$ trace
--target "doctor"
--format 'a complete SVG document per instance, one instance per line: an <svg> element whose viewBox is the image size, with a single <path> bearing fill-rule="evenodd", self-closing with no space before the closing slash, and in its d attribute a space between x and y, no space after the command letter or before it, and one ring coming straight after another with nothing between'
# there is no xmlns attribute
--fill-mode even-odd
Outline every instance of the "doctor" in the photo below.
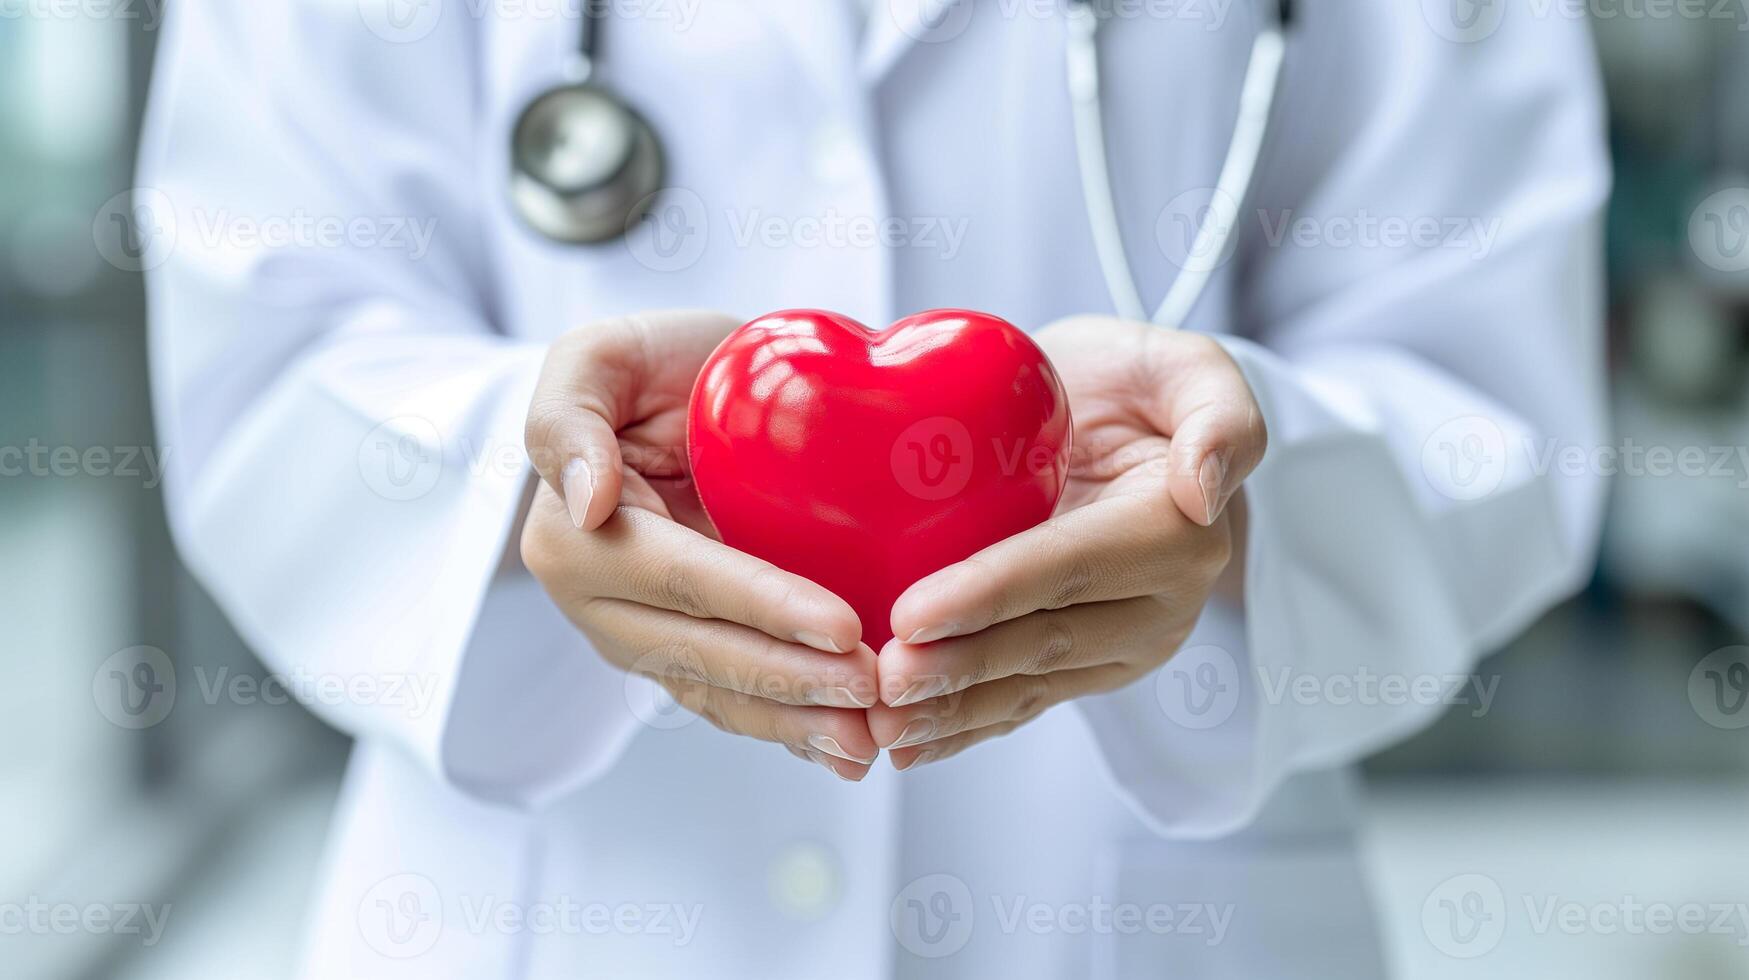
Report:
<svg viewBox="0 0 1749 980"><path fill-rule="evenodd" d="M154 81L140 181L176 239L150 279L154 378L174 529L187 561L271 668L334 681L311 707L357 738L298 975L339 978L810 977L1377 977L1385 972L1357 851L1353 762L1432 721L1481 656L1585 578L1599 515L1601 483L1537 465L1539 447L1602 439L1598 216L1608 185L1598 88L1582 24L1510 4L1466 20L1461 1L1308 3L1296 19L1255 175L1215 256L1194 246L1240 119L1261 13L1250 4L1117 4L1099 30L1100 192L1065 72L1076 5L961 1L724 0L610 5L597 72L664 141L662 188L627 236L593 247L554 243L512 206L510 135L525 105L567 77L577 19L538 4L184 0L169 12ZM876 325L931 306L981 307L1036 328L1071 391L1080 442L1118 462L1080 472L1053 521L918 583L893 610L898 640L876 658L842 600L714 542L675 477L685 392L706 352L740 317L799 305L837 309ZM1207 277L1176 333L1141 321L1184 275ZM385 696L404 680L436 691L434 701Z"/></svg>

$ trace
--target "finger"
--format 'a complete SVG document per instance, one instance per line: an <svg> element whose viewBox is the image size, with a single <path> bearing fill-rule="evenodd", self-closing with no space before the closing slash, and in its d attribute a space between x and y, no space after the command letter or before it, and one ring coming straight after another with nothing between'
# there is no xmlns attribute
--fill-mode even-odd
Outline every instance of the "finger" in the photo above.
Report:
<svg viewBox="0 0 1749 980"><path fill-rule="evenodd" d="M972 686L964 690L896 708L881 704L867 711L869 731L877 745L888 749L908 748L994 725L1027 721L1046 709L1067 699L1117 688L1138 672L1123 664L1106 665L1035 675L1019 674Z"/></svg>
<svg viewBox="0 0 1749 980"><path fill-rule="evenodd" d="M782 705L679 678L656 678L678 702L726 732L785 745L796 756L818 763L846 780L860 781L880 752L869 733L864 711Z"/></svg>
<svg viewBox="0 0 1749 980"><path fill-rule="evenodd" d="M803 750L790 746L786 746L791 754L804 761L812 762L821 766L845 781L860 782L871 769L871 765L852 762L812 749Z"/></svg>
<svg viewBox="0 0 1749 980"><path fill-rule="evenodd" d="M675 611L700 619L726 620L830 653L855 651L863 633L859 618L847 602L823 587L721 543L679 523L641 509L625 507L592 533L547 536L542 543L552 553L536 558L564 572L542 580L565 583L553 597L563 606L595 597L610 597Z"/></svg>
<svg viewBox="0 0 1749 980"><path fill-rule="evenodd" d="M1011 721L965 732L929 743L901 749L890 750L887 756L897 771L904 771L944 760L960 753L976 744L1009 734L1023 725L1024 721Z"/></svg>
<svg viewBox="0 0 1749 980"><path fill-rule="evenodd" d="M1262 417L1254 401L1208 403L1187 415L1172 442L1167 481L1169 492L1180 509L1205 526L1213 525L1243 481L1262 459L1266 438Z"/></svg>
<svg viewBox="0 0 1749 980"><path fill-rule="evenodd" d="M1076 316L1048 325L1035 338L1061 367L1073 401L1077 379L1089 384L1092 378L1127 393L1124 404L1150 427L1173 442L1167 483L1170 495L1183 512L1204 525L1211 525L1244 479L1264 457L1268 433L1254 394L1235 361L1220 343L1206 334L1183 330L1162 330L1155 326L1103 316Z"/></svg>
<svg viewBox="0 0 1749 980"><path fill-rule="evenodd" d="M1200 528L1179 512L1176 505L1157 494L1132 493L1111 497L1065 513L982 550L966 560L927 576L907 589L894 604L890 623L895 635L915 644L975 631L1040 610L1148 595L1182 584L1186 575L1207 576L1211 581L1226 561L1226 528Z"/></svg>
<svg viewBox="0 0 1749 980"><path fill-rule="evenodd" d="M735 328L734 318L698 311L662 311L607 320L569 332L553 344L542 367L525 426L525 448L538 473L564 500L574 525L592 529L606 520L620 500L622 463L617 430L637 423L650 412L649 399L685 399L697 370L720 339Z"/></svg>
<svg viewBox="0 0 1749 980"><path fill-rule="evenodd" d="M877 702L875 653L864 644L844 655L828 655L802 645L787 643L744 625L718 620L705 620L620 599L591 599L575 619L603 657L623 669L652 676L683 679L782 704L864 708Z"/></svg>
<svg viewBox="0 0 1749 980"><path fill-rule="evenodd" d="M1183 636L1162 632L1159 623L1191 618L1171 615L1174 598L1158 594L1130 599L1078 605L1061 610L1040 612L1003 622L969 635L952 637L921 646L894 641L883 648L877 660L880 696L886 706L900 707L981 686L999 679L1018 676L1038 676L1114 664L1155 662L1163 649L1175 649Z"/></svg>
<svg viewBox="0 0 1749 980"><path fill-rule="evenodd" d="M1256 398L1236 363L1220 344L1203 334L1155 331L1149 335L1151 374L1158 382L1148 387L1154 394L1146 414L1157 429L1172 439L1171 460L1167 480L1168 490L1181 511L1205 526L1212 525L1241 483L1260 464L1267 447L1267 430Z"/></svg>

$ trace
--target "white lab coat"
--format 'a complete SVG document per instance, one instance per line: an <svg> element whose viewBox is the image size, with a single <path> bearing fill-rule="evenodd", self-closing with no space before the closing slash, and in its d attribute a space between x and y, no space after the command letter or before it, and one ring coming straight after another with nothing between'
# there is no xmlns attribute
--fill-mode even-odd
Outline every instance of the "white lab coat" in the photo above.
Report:
<svg viewBox="0 0 1749 980"><path fill-rule="evenodd" d="M1053 6L978 1L952 40L915 40L913 0L881 4L865 33L844 4L814 0L709 0L682 26L648 3L606 25L604 71L667 140L671 189L654 223L599 249L558 248L521 229L506 206L507 131L526 100L556 82L576 34L574 20L450 0L434 25L383 19L392 0L184 1L171 8L157 61L140 182L174 219L174 248L150 276L153 367L173 526L186 559L268 665L298 680L316 712L358 739L321 877L302 977L535 977L1374 977L1384 972L1356 854L1348 766L1444 710L1426 699L1343 697L1339 683L1458 674L1586 576L1599 514L1599 478L1541 464L1529 447L1595 445L1602 437L1598 216L1608 183L1597 82L1583 25L1516 5L1484 40L1462 44L1429 27L1437 3L1368 0L1302 5L1267 151L1238 238L1189 326L1222 336L1256 392L1271 432L1268 458L1250 480L1246 609L1212 604L1179 660L1125 690L1058 708L1016 733L938 765L845 785L771 745L718 733L602 663L520 567L513 536L531 481L517 448L534 375L550 338L596 318L654 307L701 306L747 315L819 305L877 324L935 305L985 308L1026 326L1110 308L1082 204L1064 77L1064 21ZM1103 34L1107 123L1117 201L1144 298L1157 303L1178 270L1163 230L1215 178L1256 21L1248 5L1135 5ZM1441 242L1351 240L1368 217L1437 220ZM1497 222L1490 243L1443 244L1455 221ZM403 219L437 223L427 250L393 234ZM867 219L903 218L882 245Z"/></svg>

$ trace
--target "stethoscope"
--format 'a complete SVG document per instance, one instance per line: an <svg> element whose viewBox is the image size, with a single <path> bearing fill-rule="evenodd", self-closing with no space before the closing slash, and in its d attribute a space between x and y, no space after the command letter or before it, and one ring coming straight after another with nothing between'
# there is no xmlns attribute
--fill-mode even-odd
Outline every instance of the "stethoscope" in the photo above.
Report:
<svg viewBox="0 0 1749 980"><path fill-rule="evenodd" d="M580 42L570 81L538 95L521 113L512 132L510 196L514 209L527 225L553 241L568 244L605 243L627 234L650 208L662 187L665 168L661 141L645 119L612 90L593 80L598 62L600 3L583 4Z"/></svg>
<svg viewBox="0 0 1749 980"><path fill-rule="evenodd" d="M600 5L584 4L577 64L569 82L538 95L520 114L512 135L511 200L524 223L555 242L592 245L622 237L649 211L663 185L664 163L660 139L641 115L609 88L593 79L598 65ZM1267 0L1243 80L1236 123L1209 203L1202 213L1188 254L1203 260L1185 262L1161 304L1149 316L1123 245L1107 160L1099 88L1098 16L1093 0L1069 0L1067 74L1083 194L1100 266L1118 315L1178 328L1202 295L1219 262L1206 259L1224 255L1237 224L1237 207L1251 189L1275 99L1292 12L1292 0Z"/></svg>

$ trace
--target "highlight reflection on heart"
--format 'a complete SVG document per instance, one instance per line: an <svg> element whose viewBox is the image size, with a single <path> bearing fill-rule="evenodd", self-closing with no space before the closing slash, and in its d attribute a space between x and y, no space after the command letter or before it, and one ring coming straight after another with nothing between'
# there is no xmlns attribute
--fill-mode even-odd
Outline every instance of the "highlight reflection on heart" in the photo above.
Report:
<svg viewBox="0 0 1749 980"><path fill-rule="evenodd" d="M746 323L726 339L706 363L691 396L688 439L691 468L702 503L726 543L817 582L846 599L861 617L865 641L878 650L890 637L890 610L897 597L916 580L1050 517L1068 476L1071 428L1067 396L1045 355L1022 331L996 316L951 308L916 314L876 333L848 317L817 310L783 310Z"/></svg>

